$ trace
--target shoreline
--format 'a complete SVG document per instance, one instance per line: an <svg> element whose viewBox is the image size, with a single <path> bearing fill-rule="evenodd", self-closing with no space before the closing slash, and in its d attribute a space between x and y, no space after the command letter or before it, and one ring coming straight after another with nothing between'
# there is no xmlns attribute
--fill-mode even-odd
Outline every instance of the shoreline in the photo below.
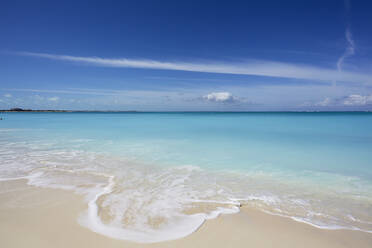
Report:
<svg viewBox="0 0 372 248"><path fill-rule="evenodd" d="M166 114L173 113L216 113L216 114L220 113L224 114L225 113L233 113L231 114L238 113L236 114L243 113L250 113L257 114L264 113L262 114L272 113L270 114L276 113L280 114L291 113L297 113L301 114L306 113L323 113L327 114L338 113L371 113L372 110L326 110L322 111L316 110L289 110L283 111L277 110L269 110L265 111L261 110L255 111L207 111L209 110L203 111L159 111L125 110L82 110L60 109L20 109L16 110L8 109L0 109L0 113L60 113L168 113Z"/></svg>
<svg viewBox="0 0 372 248"><path fill-rule="evenodd" d="M235 247L242 246L267 247L372 247L372 234L360 231L346 230L330 230L317 228L307 224L295 221L287 217L276 216L248 207L242 206L239 213L222 215L217 218L206 221L198 230L187 237L175 240L149 244L137 243L121 240L113 239L94 232L78 223L80 216L86 211L88 207L82 196L66 190L43 188L27 185L26 180L0 181L1 190L0 197L0 238L5 247L49 247L134 247L215 247ZM21 240L18 236L23 235Z"/></svg>

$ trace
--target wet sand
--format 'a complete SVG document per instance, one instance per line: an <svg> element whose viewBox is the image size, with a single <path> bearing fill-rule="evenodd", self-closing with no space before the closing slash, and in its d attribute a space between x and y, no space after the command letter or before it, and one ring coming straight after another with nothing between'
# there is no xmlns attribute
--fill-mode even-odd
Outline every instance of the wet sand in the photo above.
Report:
<svg viewBox="0 0 372 248"><path fill-rule="evenodd" d="M342 230L325 230L316 228L306 224L297 222L288 218L270 215L255 209L249 208L243 206L239 214L225 215L208 221L196 232L182 239L151 244L142 244L112 239L96 233L78 224L78 217L87 209L87 205L82 196L69 191L33 187L27 185L25 180L17 180L13 181L0 182L0 235L1 247L11 248L16 247L38 248L63 247L79 248L84 247L105 247L109 248L122 247L181 247L213 247L217 248L221 247L315 247L319 248L326 247L356 247L360 248L367 247L372 247L372 234L358 231Z"/></svg>

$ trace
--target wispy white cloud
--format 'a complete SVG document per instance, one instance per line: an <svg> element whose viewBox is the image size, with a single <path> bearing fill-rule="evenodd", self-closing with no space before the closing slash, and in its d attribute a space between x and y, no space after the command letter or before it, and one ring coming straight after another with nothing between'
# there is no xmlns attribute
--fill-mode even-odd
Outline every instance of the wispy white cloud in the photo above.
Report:
<svg viewBox="0 0 372 248"><path fill-rule="evenodd" d="M319 102L317 102L313 105L317 106L326 107L324 106L329 106L332 102L331 98L327 97L325 99Z"/></svg>
<svg viewBox="0 0 372 248"><path fill-rule="evenodd" d="M4 97L9 98L13 97L12 96L12 95L8 93L9 94L4 94Z"/></svg>
<svg viewBox="0 0 372 248"><path fill-rule="evenodd" d="M327 107L334 106L332 107L349 106L347 107L356 106L363 106L372 105L372 95L351 94L341 97L334 98L328 97L327 97L323 100L315 103L307 102L301 105L301 106L308 107Z"/></svg>
<svg viewBox="0 0 372 248"><path fill-rule="evenodd" d="M331 97L327 97L320 101L307 101L299 105L301 107L327 107L333 105L334 103L333 99L329 98Z"/></svg>
<svg viewBox="0 0 372 248"><path fill-rule="evenodd" d="M48 93L53 94L81 95L104 96L130 96L128 95L141 97L152 96L159 96L164 95L165 91L143 90L125 90L105 89L101 89L79 88L57 89L49 90L51 89L42 89L20 88L0 88L0 90L3 90L19 92L26 92L48 94ZM173 91L166 91L167 93L174 94L179 94L179 92ZM38 94L34 97L40 97Z"/></svg>
<svg viewBox="0 0 372 248"><path fill-rule="evenodd" d="M114 90L94 89L70 89L62 90L56 89L58 90L41 89L37 89L23 88L25 89L19 88L8 88L4 89L0 89L1 90L17 91L22 92L42 93L63 94L69 94L76 95L74 94L81 95L110 95L108 96L116 95L120 95L125 93L127 91ZM39 96L37 95L37 97L41 97Z"/></svg>
<svg viewBox="0 0 372 248"><path fill-rule="evenodd" d="M352 94L354 95L350 95L344 98L342 102L344 104L342 105L351 106L361 106L368 105L372 104L372 95L366 95Z"/></svg>
<svg viewBox="0 0 372 248"><path fill-rule="evenodd" d="M344 4L346 12L349 13L350 9L350 0L344 0Z"/></svg>
<svg viewBox="0 0 372 248"><path fill-rule="evenodd" d="M343 64L346 58L347 58L355 54L355 42L354 42L350 28L348 27L345 32L345 35L348 45L345 50L345 51L342 56L338 59L337 64L338 71L341 71L342 69Z"/></svg>
<svg viewBox="0 0 372 248"><path fill-rule="evenodd" d="M346 13L346 18L347 26L345 32L345 36L347 43L347 45L344 52L339 58L337 61L337 67L338 71L342 71L342 69L345 59L354 55L355 53L355 44L351 30L350 25L350 13L351 5L350 0L344 0L344 5Z"/></svg>
<svg viewBox="0 0 372 248"><path fill-rule="evenodd" d="M252 60L238 63L216 62L184 62L176 61L168 62L144 59L112 58L90 57L85 57L39 53L22 52L18 55L38 57L42 58L88 64L98 66L111 67L168 70L190 71L194 72L217 73L232 74L261 76L310 80L329 82L337 81L340 82L347 82L367 84L372 84L372 75L353 72L340 71L306 65L269 61L262 61Z"/></svg>
<svg viewBox="0 0 372 248"><path fill-rule="evenodd" d="M56 96L52 97L49 97L48 100L51 101L55 102L59 101L60 98Z"/></svg>

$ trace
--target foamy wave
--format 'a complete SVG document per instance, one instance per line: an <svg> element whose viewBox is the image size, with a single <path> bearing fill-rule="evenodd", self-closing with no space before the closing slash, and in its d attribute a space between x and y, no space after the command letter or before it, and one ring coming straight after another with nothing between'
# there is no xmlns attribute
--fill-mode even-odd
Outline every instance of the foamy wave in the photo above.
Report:
<svg viewBox="0 0 372 248"><path fill-rule="evenodd" d="M97 203L98 199L102 196L112 193L115 184L113 176L109 176L109 183L104 187L100 193L96 194L94 198L88 202L88 213L79 219L81 224L98 233L100 233L112 238L135 241L135 242L150 243L181 238L190 234L199 228L203 223L205 219L204 215L202 214L186 216L179 216L179 219L173 219L173 222L157 230L145 229L147 230L135 230L104 224L99 216L99 207Z"/></svg>
<svg viewBox="0 0 372 248"><path fill-rule="evenodd" d="M32 186L70 190L84 195L87 202L87 210L79 219L79 223L95 232L114 238L144 243L149 243L182 238L197 230L206 220L217 217L221 214L236 214L242 204L256 207L268 213L284 216L312 225L319 228L360 230L370 232L372 228L372 218L369 211L371 200L366 193L356 199L354 192L349 193L341 190L339 195L335 189L328 191L286 178L279 178L261 171L249 173L224 172L212 172L190 165L171 167L158 166L133 162L121 157L77 150L56 149L53 144L18 142L9 142L0 148L0 181L27 179ZM333 177L336 182L341 182L344 178Z"/></svg>
<svg viewBox="0 0 372 248"><path fill-rule="evenodd" d="M10 164L8 168L2 167L7 175L19 175L12 177L8 176L0 179L4 181L26 179L31 186L70 190L85 195L89 210L78 220L82 225L94 231L113 238L129 240L136 242L147 243L176 239L187 236L196 230L208 219L215 218L221 214L237 213L239 209L234 202L224 200L207 200L215 199L219 191L219 187L212 189L206 185L200 191L197 184L193 185L193 180L202 182L205 178L200 174L201 169L194 166L182 166L178 168L164 168L130 163L125 160L117 159L100 154L77 151L53 150L40 150L35 143L27 149L23 144L12 144L12 149L16 149L16 152L2 153L0 164Z"/></svg>
<svg viewBox="0 0 372 248"><path fill-rule="evenodd" d="M53 168L40 168L30 174L30 176L22 177L29 180L28 183L32 186L54 188L68 190L73 190L78 193L86 195L88 206L87 212L83 214L79 220L79 223L95 232L114 238L144 243L151 243L181 238L186 236L197 230L207 219L215 218L222 214L231 214L240 211L235 202L230 202L208 201L187 199L182 200L175 197L180 191L169 189L168 195L172 194L174 197L164 197L146 205L146 199L149 199L155 193L159 198L159 194L152 191L143 193L142 197L137 200L140 202L131 202L135 206L142 205L142 208L130 213L133 219L137 219L135 223L128 223L124 222L125 212L133 210L133 206L124 204L132 198L125 197L126 193L119 193L117 189L121 186L116 184L114 176L101 173L80 170L76 171L67 169ZM185 203L200 204L208 204L213 207L208 211L202 211L192 214L183 213ZM184 183L185 178L174 179L170 184L177 189L177 185ZM149 223L146 218L157 218L163 218L159 223ZM110 215L111 220L105 222L103 212ZM100 177L100 180L89 178L89 177ZM102 179L106 179L108 183L104 183ZM104 210L107 206L110 210Z"/></svg>

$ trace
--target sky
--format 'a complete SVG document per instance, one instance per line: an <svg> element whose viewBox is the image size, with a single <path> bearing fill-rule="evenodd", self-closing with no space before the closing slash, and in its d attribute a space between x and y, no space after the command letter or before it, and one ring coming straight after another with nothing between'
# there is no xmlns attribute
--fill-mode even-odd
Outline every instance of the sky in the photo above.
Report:
<svg viewBox="0 0 372 248"><path fill-rule="evenodd" d="M337 111L372 110L372 1L354 0L262 1L141 1L34 1L2 0L0 10L0 109L14 108L86 110L191 111Z"/></svg>

